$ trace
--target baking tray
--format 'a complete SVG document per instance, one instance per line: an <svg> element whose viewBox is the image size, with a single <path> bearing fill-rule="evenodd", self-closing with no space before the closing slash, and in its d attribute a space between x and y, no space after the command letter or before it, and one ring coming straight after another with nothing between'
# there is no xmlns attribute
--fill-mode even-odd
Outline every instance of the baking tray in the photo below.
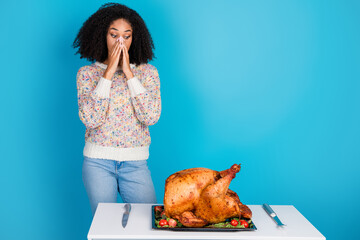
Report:
<svg viewBox="0 0 360 240"><path fill-rule="evenodd" d="M191 231L210 232L225 232L244 231L253 231L257 230L257 229L253 221L252 220L249 228L225 228L227 227L222 228L208 227L205 226L201 228L181 227L157 227L155 221L155 209L153 209L157 206L159 206L163 207L163 205L152 205L151 212L152 210L152 229L157 230L161 230L180 231Z"/></svg>

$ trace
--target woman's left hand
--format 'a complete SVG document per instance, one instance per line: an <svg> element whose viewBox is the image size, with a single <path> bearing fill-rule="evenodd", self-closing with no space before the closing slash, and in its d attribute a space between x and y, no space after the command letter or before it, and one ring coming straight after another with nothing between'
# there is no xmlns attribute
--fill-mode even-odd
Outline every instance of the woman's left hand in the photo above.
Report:
<svg viewBox="0 0 360 240"><path fill-rule="evenodd" d="M129 58L128 49L127 49L125 44L123 44L121 50L123 54L122 55L122 67L123 71L126 76L127 80L128 80L134 77L134 76L132 72L130 67Z"/></svg>

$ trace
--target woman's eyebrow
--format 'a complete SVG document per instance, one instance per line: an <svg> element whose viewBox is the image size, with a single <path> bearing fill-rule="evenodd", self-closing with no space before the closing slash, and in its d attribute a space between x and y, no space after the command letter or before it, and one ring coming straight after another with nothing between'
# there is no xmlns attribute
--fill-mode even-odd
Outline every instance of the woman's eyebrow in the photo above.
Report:
<svg viewBox="0 0 360 240"><path fill-rule="evenodd" d="M113 29L117 31L119 31L119 30L115 28L110 28ZM125 30L127 31L123 31L126 32L131 32L131 30Z"/></svg>

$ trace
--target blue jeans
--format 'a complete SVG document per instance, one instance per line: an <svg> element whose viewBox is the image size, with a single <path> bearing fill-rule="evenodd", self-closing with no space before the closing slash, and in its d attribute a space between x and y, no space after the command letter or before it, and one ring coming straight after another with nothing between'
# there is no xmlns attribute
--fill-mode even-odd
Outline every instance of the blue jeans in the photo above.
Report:
<svg viewBox="0 0 360 240"><path fill-rule="evenodd" d="M150 172L147 165L147 160L131 161L119 161L95 158L91 158L84 156L84 159L82 169L82 176L84 184L90 203L93 216L94 216L97 206L99 202L110 203L117 203L117 195L118 191L124 203L156 203L156 195Z"/></svg>

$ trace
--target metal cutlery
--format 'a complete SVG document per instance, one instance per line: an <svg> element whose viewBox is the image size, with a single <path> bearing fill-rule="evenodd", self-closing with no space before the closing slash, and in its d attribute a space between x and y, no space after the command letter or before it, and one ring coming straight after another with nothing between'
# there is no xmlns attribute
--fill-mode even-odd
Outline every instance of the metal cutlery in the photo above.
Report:
<svg viewBox="0 0 360 240"><path fill-rule="evenodd" d="M264 209L271 218L275 221L278 226L282 227L283 226L287 226L281 222L277 215L271 207L267 204L263 204L263 207Z"/></svg>
<svg viewBox="0 0 360 240"><path fill-rule="evenodd" d="M130 203L126 203L124 207L125 207L125 211L123 215L122 221L122 225L124 229L125 228L127 224L129 217L129 216L131 209L131 205Z"/></svg>

